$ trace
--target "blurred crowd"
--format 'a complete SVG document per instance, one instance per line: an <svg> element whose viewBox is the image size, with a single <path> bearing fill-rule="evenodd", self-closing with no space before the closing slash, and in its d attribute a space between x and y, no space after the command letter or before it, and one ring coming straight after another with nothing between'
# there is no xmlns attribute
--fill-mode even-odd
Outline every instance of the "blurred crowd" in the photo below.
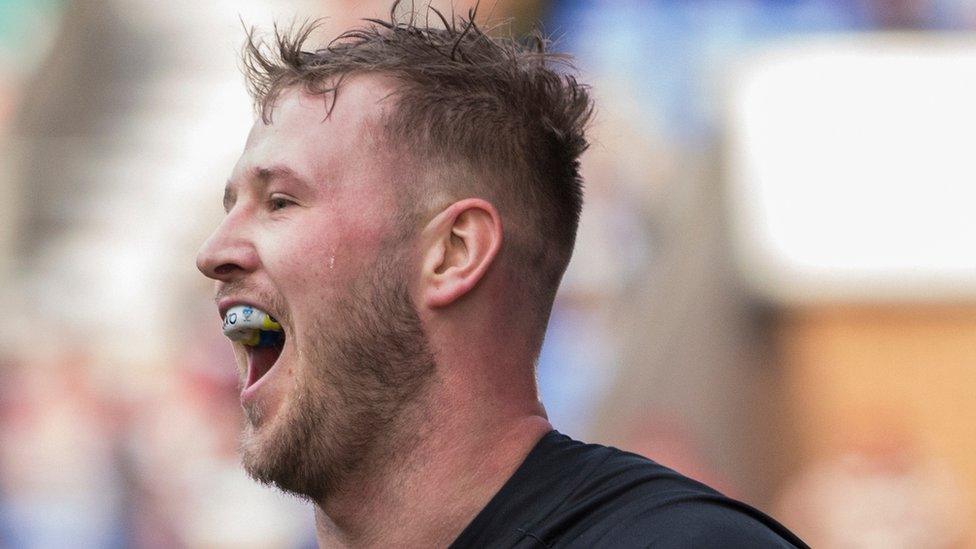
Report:
<svg viewBox="0 0 976 549"><path fill-rule="evenodd" d="M260 487L245 477L238 464L236 441L242 423L231 349L221 335L208 284L192 267L196 249L219 219L222 186L252 120L235 56L244 34L239 18L268 29L270 21L326 14L333 32L364 16L383 16L387 3L329 0L175 3L164 8L147 0L0 0L0 301L8 306L0 348L0 547L306 547L314 544L311 513L305 504ZM971 32L976 28L976 2L960 0L623 0L481 1L480 14L499 20L511 17L515 33L540 25L561 51L571 53L597 101L596 120L584 167L587 200L574 259L562 285L538 367L542 397L554 425L566 434L639 452L776 514L800 535L841 547L955 547L965 534L964 499L940 464L904 461L903 446L873 445L866 453L880 458L865 464L864 452L802 472L791 471L775 417L764 403L772 389L768 310L743 289L732 267L722 205L723 106L731 69L752 52L800 36L893 30ZM883 497L891 513L836 516L831 497L897 493L898 486L909 492L903 499ZM918 496L917 485L936 493L923 517L898 507Z"/></svg>

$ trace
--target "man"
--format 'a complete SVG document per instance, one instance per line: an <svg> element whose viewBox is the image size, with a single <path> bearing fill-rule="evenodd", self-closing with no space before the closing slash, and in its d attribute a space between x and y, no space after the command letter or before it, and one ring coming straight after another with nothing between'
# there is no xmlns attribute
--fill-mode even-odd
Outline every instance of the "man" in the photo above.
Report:
<svg viewBox="0 0 976 549"><path fill-rule="evenodd" d="M556 71L541 39L529 46L484 35L470 16L437 30L395 18L350 31L323 50L303 51L311 27L278 37L271 54L250 36L245 51L246 74L260 113L225 190L226 217L200 251L198 268L217 282L217 302L226 326L238 322L237 312L264 314L281 336L234 346L243 381L241 398L247 420L242 445L244 467L252 477L313 501L320 546L438 547L669 546L789 546L803 543L767 516L639 456L572 440L552 430L537 395L533 370L559 280L571 256L582 199L578 160L587 145L583 132L593 107L585 87Z"/></svg>

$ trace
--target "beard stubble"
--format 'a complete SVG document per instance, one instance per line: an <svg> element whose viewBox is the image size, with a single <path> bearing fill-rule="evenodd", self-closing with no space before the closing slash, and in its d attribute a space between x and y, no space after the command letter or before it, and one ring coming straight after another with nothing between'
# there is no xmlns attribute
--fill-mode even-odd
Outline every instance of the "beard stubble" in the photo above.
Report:
<svg viewBox="0 0 976 549"><path fill-rule="evenodd" d="M393 459L409 430L404 426L406 409L418 400L434 375L434 359L417 313L410 299L400 261L388 261L385 269L378 266L351 286L344 297L309 323L306 349L298 349L299 372L287 405L268 433L257 433L255 426L263 421L260 409L246 410L247 420L241 446L243 466L253 479L318 503L347 484L349 480L370 467Z"/></svg>

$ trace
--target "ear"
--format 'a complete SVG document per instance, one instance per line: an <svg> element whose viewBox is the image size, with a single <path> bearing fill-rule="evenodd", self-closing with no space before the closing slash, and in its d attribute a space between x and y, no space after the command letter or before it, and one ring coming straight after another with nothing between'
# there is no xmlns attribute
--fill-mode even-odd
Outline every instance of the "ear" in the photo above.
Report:
<svg viewBox="0 0 976 549"><path fill-rule="evenodd" d="M467 198L451 204L432 219L422 231L423 255L420 296L423 303L430 308L438 308L450 305L471 291L483 277L497 255L502 243L502 229L500 216L492 204L480 198Z"/></svg>

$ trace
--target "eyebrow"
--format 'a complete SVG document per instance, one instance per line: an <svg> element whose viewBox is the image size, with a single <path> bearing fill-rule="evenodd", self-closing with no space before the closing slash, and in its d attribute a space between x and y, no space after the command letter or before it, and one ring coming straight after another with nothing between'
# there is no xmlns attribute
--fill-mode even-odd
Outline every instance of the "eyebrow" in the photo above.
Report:
<svg viewBox="0 0 976 549"><path fill-rule="evenodd" d="M257 166L247 171L248 175L247 180L256 182L262 186L266 186L277 180L290 180L310 190L314 187L296 172L290 168L285 166ZM225 212L228 212L236 201L237 193L229 179L224 190L223 204Z"/></svg>
<svg viewBox="0 0 976 549"><path fill-rule="evenodd" d="M252 169L251 171L255 179L265 183L278 179L295 179L301 181L295 171L290 168L282 166L263 167L259 166Z"/></svg>

